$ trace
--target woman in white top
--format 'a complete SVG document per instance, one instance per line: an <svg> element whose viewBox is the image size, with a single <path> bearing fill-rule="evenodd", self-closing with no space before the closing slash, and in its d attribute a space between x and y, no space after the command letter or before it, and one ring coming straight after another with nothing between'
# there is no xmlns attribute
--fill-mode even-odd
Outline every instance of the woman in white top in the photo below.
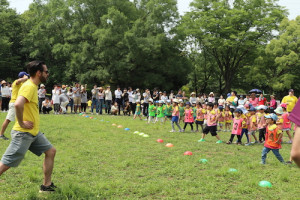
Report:
<svg viewBox="0 0 300 200"><path fill-rule="evenodd" d="M225 103L226 101L223 96L224 95L220 95L220 97L218 101L218 105L221 106L225 107Z"/></svg>
<svg viewBox="0 0 300 200"><path fill-rule="evenodd" d="M244 106L245 102L243 95L241 95L239 100L238 101L238 105L240 105Z"/></svg>
<svg viewBox="0 0 300 200"><path fill-rule="evenodd" d="M54 107L54 114L59 114L60 108L60 101L59 96L61 93L61 91L60 86L54 85L54 89L52 91L52 99Z"/></svg>
<svg viewBox="0 0 300 200"><path fill-rule="evenodd" d="M6 81L2 81L1 93L2 95L2 110L3 112L7 112L9 109L9 103L11 94L10 91L9 87L7 85Z"/></svg>
<svg viewBox="0 0 300 200"><path fill-rule="evenodd" d="M197 93L193 92L192 91L191 96L189 100L191 104L196 104L197 102L196 94Z"/></svg>
<svg viewBox="0 0 300 200"><path fill-rule="evenodd" d="M166 91L164 91L160 98L162 98L160 99L166 103L168 99L168 97Z"/></svg>
<svg viewBox="0 0 300 200"><path fill-rule="evenodd" d="M211 91L208 98L208 102L213 103L215 103L215 99L213 91L212 93Z"/></svg>

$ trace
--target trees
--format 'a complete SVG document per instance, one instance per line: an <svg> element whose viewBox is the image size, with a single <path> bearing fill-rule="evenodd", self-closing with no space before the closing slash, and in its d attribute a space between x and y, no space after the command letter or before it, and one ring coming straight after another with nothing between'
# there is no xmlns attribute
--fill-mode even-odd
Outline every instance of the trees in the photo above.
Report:
<svg viewBox="0 0 300 200"><path fill-rule="evenodd" d="M286 17L281 23L279 29L279 34L278 38L272 40L267 46L265 51L266 55L265 60L272 60L272 73L270 77L271 79L271 83L270 87L277 91L282 91L290 88L299 89L300 80L298 78L300 75L300 60L299 62L300 54L300 15L294 20L288 20Z"/></svg>
<svg viewBox="0 0 300 200"><path fill-rule="evenodd" d="M195 41L199 52L204 51L213 57L220 71L222 87L220 89L220 93L225 92L229 92L234 83L238 73L247 65L252 65L257 55L259 48L267 43L273 36L275 30L277 30L279 22L283 19L285 13L283 9L276 4L276 0L253 0L249 1L243 0L237 0L232 3L228 0L218 0L214 1L206 0L194 0L191 4L192 10L184 15L177 28L179 32L182 42L191 41Z"/></svg>
<svg viewBox="0 0 300 200"><path fill-rule="evenodd" d="M22 64L22 60L23 58L20 52L21 48L22 31L22 24L20 18L14 10L8 7L9 5L6 0L2 0L0 3L0 25L1 23L0 30L0 72L1 76L0 78L4 78L9 77L13 80L17 77L18 72L23 69ZM2 76L5 75L6 77Z"/></svg>
<svg viewBox="0 0 300 200"><path fill-rule="evenodd" d="M49 83L62 82L73 82L77 80L83 83L96 83L138 87L158 87L166 89L178 88L185 84L190 64L186 57L182 56L178 41L168 36L169 25L174 23L178 16L176 4L176 0L146 0L133 2L128 0L53 0L45 1L39 0L30 5L30 10L21 15L25 22L27 32L23 40L24 45L23 49L29 59L42 59L49 63L52 76Z"/></svg>

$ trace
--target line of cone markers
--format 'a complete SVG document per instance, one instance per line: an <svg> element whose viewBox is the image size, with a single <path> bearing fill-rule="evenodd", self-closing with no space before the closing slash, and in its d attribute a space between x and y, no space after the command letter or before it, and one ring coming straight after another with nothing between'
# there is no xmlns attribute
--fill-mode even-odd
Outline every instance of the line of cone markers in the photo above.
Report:
<svg viewBox="0 0 300 200"><path fill-rule="evenodd" d="M272 184L268 181L262 180L264 181L260 181L258 185L261 187L270 188L272 187ZM149 135L142 132L136 131L135 131L132 133L146 138L150 137L149 136ZM85 114L81 113L79 115L83 117L92 119L96 119L98 118L91 117ZM205 164L208 163L208 160L203 158L199 160L199 163ZM227 172L234 173L238 172L238 170L233 168L230 168ZM190 151L185 151L183 155L188 155L190 156L194 154ZM165 146L169 148L173 147L175 146L171 143L167 143ZM123 126L122 125L118 125L114 123L111 125L114 126L118 128L123 128ZM164 143L164 140L162 139L157 139L156 141L159 143ZM130 128L126 128L123 130L128 131L130 130ZM99 120L103 122L105 121L103 120ZM110 121L106 121L107 123Z"/></svg>

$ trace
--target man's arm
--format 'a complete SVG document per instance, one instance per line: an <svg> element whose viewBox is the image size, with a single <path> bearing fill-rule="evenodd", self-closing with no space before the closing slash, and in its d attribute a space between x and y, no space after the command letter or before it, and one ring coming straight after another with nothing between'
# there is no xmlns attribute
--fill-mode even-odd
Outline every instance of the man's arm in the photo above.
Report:
<svg viewBox="0 0 300 200"><path fill-rule="evenodd" d="M22 96L18 96L18 97L15 103L16 116L19 124L22 128L28 129L32 129L33 127L33 122L29 121L23 121L23 118L24 104L29 101L24 97Z"/></svg>
<svg viewBox="0 0 300 200"><path fill-rule="evenodd" d="M298 165L299 168L300 166L300 127L296 127L298 128L296 129L294 139L292 144L291 155L292 160Z"/></svg>
<svg viewBox="0 0 300 200"><path fill-rule="evenodd" d="M16 82L16 85L18 85L23 82L24 82L29 78L25 75L23 78L19 78Z"/></svg>

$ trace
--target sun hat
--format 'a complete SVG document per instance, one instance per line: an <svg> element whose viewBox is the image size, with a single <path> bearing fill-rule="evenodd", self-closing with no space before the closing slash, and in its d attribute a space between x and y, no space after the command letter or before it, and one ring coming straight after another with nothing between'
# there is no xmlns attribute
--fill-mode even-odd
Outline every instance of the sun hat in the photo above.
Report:
<svg viewBox="0 0 300 200"><path fill-rule="evenodd" d="M274 119L272 120L277 121L278 118L276 114L272 113L273 114L266 115L265 118L269 119L267 118L272 119Z"/></svg>
<svg viewBox="0 0 300 200"><path fill-rule="evenodd" d="M187 105L191 105L190 102L186 102L185 104Z"/></svg>
<svg viewBox="0 0 300 200"><path fill-rule="evenodd" d="M175 103L179 103L178 99L174 99L173 102Z"/></svg>
<svg viewBox="0 0 300 200"><path fill-rule="evenodd" d="M280 107L285 108L287 108L287 104L286 103L282 103L280 106Z"/></svg>
<svg viewBox="0 0 300 200"><path fill-rule="evenodd" d="M242 114L243 113L242 109L238 108L233 112Z"/></svg>
<svg viewBox="0 0 300 200"><path fill-rule="evenodd" d="M209 95L214 95L214 93L212 92L210 92Z"/></svg>
<svg viewBox="0 0 300 200"><path fill-rule="evenodd" d="M151 97L148 101L153 103L153 99Z"/></svg>
<svg viewBox="0 0 300 200"><path fill-rule="evenodd" d="M255 108L251 106L252 107L248 110L251 111L256 111L256 109Z"/></svg>
<svg viewBox="0 0 300 200"><path fill-rule="evenodd" d="M191 95L195 95L197 93L193 92L192 91Z"/></svg>
<svg viewBox="0 0 300 200"><path fill-rule="evenodd" d="M159 100L159 103L162 104L165 102L163 100Z"/></svg>
<svg viewBox="0 0 300 200"><path fill-rule="evenodd" d="M170 103L171 103L171 100L168 100L165 102Z"/></svg>
<svg viewBox="0 0 300 200"><path fill-rule="evenodd" d="M283 110L282 107L278 107L273 111L276 113L282 115L283 114Z"/></svg>
<svg viewBox="0 0 300 200"><path fill-rule="evenodd" d="M18 76L20 78L21 78L25 75L28 76L30 75L25 72L23 71L19 73Z"/></svg>
<svg viewBox="0 0 300 200"><path fill-rule="evenodd" d="M45 87L45 85L44 84L40 84L40 87Z"/></svg>

